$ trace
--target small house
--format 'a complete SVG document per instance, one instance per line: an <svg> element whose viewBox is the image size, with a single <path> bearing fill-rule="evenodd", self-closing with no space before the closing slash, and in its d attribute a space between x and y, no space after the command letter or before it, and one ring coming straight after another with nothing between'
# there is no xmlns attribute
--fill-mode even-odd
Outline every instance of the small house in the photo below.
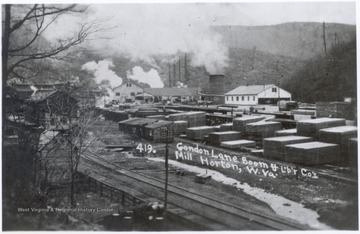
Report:
<svg viewBox="0 0 360 234"><path fill-rule="evenodd" d="M225 104L244 105L249 105L270 104L277 104L277 102L281 100L290 101L291 99L291 94L277 86L272 84L268 85L254 85L240 86L230 91L225 94Z"/></svg>
<svg viewBox="0 0 360 234"><path fill-rule="evenodd" d="M114 95L112 100L116 100L123 103L128 102L134 102L137 95L142 94L144 89L141 84L136 84L135 82L128 80L129 81L125 82L119 86L116 87L112 90Z"/></svg>

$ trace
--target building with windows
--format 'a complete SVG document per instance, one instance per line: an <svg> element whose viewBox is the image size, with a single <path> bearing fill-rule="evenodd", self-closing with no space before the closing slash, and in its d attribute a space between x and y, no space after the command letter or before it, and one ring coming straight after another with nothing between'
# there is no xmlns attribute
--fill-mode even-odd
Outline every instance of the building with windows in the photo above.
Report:
<svg viewBox="0 0 360 234"><path fill-rule="evenodd" d="M172 101L170 100L178 99L178 101L188 101L192 100L196 98L198 92L198 88L184 88L170 87L166 87L164 88L145 88L144 90L144 94L146 95L150 95L154 98L152 99L154 102L158 102L166 100Z"/></svg>
<svg viewBox="0 0 360 234"><path fill-rule="evenodd" d="M282 100L291 101L291 94L277 86L272 84L268 85L256 85L240 86L230 91L225 94L225 104L244 105L272 104L277 104L278 101Z"/></svg>
<svg viewBox="0 0 360 234"><path fill-rule="evenodd" d="M124 82L122 85L116 87L112 90L113 92L113 100L116 100L122 102L134 102L137 95L142 94L144 89L141 85L137 84L136 83L129 80L129 81Z"/></svg>

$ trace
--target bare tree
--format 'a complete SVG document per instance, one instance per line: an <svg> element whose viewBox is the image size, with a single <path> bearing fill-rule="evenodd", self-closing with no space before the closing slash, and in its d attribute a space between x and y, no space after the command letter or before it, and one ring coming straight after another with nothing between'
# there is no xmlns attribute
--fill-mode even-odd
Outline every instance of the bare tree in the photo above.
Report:
<svg viewBox="0 0 360 234"><path fill-rule="evenodd" d="M47 59L65 59L70 49L88 40L92 39L95 34L100 31L109 30L104 24L107 20L96 20L82 23L76 32L57 39L56 42L49 42L44 35L51 25L62 16L68 14L82 14L87 10L87 6L79 6L74 4L68 5L47 5L43 4L25 5L16 4L18 5L5 4L3 7L3 13L2 52L2 77L3 99L4 101L8 82L10 78L17 77L25 79L29 76L37 76L40 70L41 73L43 69L42 64L34 66L34 62L39 61L44 61ZM5 111L3 111L3 121L6 118Z"/></svg>
<svg viewBox="0 0 360 234"><path fill-rule="evenodd" d="M39 60L47 58L53 58L63 52L85 41L91 35L100 30L99 26L99 22L91 22L83 23L79 28L78 32L73 35L68 36L64 38L59 38L56 43L47 43L43 36L45 31L61 16L65 14L76 13L84 13L87 7L80 7L76 5L46 5L42 4L28 5L12 5L8 4L4 6L4 14L2 44L3 86L5 85L10 74L18 75L16 69L28 69L23 65L28 61L35 60ZM21 41L15 37L21 35Z"/></svg>
<svg viewBox="0 0 360 234"><path fill-rule="evenodd" d="M47 138L43 138L47 146L39 148L39 152L36 158L36 165L41 168L41 172L35 173L39 194L44 194L47 189L53 185L50 180L56 181L62 178L66 177L66 182L69 186L69 198L71 206L75 207L75 194L76 178L81 157L94 142L107 133L107 126L103 126L97 131L92 131L99 119L95 112L95 108L92 108L85 104L81 105L81 109L77 102L71 102L71 96L67 95L58 97L46 102L46 107L50 117L47 128L50 133Z"/></svg>

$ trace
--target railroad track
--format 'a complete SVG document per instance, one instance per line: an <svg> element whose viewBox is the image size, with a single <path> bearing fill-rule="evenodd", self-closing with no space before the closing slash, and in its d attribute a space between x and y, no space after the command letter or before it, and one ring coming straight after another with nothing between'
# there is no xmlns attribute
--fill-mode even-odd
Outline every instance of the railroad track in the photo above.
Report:
<svg viewBox="0 0 360 234"><path fill-rule="evenodd" d="M195 213L206 218L222 224L229 228L226 230L309 230L313 228L305 225L299 224L294 221L289 220L276 216L269 217L262 214L256 213L250 210L208 197L198 193L190 191L185 188L169 184L168 187L168 203L177 206ZM93 153L89 152L88 154L82 155L84 166L91 164L102 168L104 172L108 173L107 177L111 176L123 184L150 196L163 200L164 188L164 181L142 174L131 171L115 165ZM127 180L123 180L125 176Z"/></svg>

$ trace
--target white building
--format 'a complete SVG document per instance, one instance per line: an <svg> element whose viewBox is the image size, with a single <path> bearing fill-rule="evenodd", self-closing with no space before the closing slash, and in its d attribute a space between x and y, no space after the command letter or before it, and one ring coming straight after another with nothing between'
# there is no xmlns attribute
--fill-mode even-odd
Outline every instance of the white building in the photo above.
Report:
<svg viewBox="0 0 360 234"><path fill-rule="evenodd" d="M246 105L270 104L276 104L280 100L284 100L291 101L291 94L288 92L280 88L275 85L271 84L272 85L256 85L240 86L230 91L225 94L225 104Z"/></svg>
<svg viewBox="0 0 360 234"><path fill-rule="evenodd" d="M143 92L144 88L134 82L128 81L126 82L125 82L121 85L113 89L113 100L117 100L121 102L131 102L135 101L135 99L136 95L144 93Z"/></svg>

